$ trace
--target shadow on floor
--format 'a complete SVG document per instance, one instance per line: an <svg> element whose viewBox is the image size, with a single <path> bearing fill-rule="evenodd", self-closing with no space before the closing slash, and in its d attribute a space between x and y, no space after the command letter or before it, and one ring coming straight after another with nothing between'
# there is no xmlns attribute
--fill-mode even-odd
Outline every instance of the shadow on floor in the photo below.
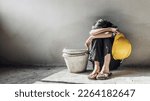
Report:
<svg viewBox="0 0 150 101"><path fill-rule="evenodd" d="M66 67L41 67L25 66L20 66L16 67L12 66L0 66L0 83L3 84L30 84L34 83L34 82L42 79L48 76L60 71L64 69Z"/></svg>

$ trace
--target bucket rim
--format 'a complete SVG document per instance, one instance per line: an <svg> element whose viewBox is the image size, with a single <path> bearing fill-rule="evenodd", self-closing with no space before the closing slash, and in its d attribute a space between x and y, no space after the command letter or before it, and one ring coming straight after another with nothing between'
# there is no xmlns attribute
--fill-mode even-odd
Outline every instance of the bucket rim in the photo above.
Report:
<svg viewBox="0 0 150 101"><path fill-rule="evenodd" d="M63 49L62 53L63 51L63 53L72 54L76 54L87 53L89 51L86 49L65 49L67 48Z"/></svg>

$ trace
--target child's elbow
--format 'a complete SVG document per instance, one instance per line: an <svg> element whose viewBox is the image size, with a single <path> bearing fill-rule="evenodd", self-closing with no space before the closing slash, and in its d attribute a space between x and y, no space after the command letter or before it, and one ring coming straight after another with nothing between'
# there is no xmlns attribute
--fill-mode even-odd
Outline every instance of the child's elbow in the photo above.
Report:
<svg viewBox="0 0 150 101"><path fill-rule="evenodd" d="M90 32L90 35L94 35L94 33L92 32Z"/></svg>
<svg viewBox="0 0 150 101"><path fill-rule="evenodd" d="M91 35L93 35L93 32L91 31L88 33Z"/></svg>

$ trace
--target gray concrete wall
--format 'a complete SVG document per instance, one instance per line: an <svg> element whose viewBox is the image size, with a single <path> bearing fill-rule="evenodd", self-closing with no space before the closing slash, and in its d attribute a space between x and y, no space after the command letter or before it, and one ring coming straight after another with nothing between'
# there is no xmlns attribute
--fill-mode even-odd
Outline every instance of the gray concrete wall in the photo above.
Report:
<svg viewBox="0 0 150 101"><path fill-rule="evenodd" d="M97 19L101 17L110 20L115 24L118 25L121 31L124 32L128 39L132 42L133 46L133 50L132 54L129 59L124 62L124 65L150 65L150 43L149 45L150 39L150 33L149 35L150 27L150 19L149 21L150 15L149 10L150 0L0 0L0 58L3 63L24 64L48 64L59 65L64 64L63 58L61 57L62 53L61 52L63 48L84 48L84 42L87 37L92 25Z"/></svg>

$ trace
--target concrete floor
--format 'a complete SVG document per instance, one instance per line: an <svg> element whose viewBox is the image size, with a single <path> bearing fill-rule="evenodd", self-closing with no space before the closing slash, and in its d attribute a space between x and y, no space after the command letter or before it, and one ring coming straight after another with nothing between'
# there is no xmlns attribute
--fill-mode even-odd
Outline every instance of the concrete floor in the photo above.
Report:
<svg viewBox="0 0 150 101"><path fill-rule="evenodd" d="M0 83L3 84L31 84L44 78L55 73L60 71L64 69L64 67L41 67L25 66L16 66L18 67L10 66L0 66Z"/></svg>
<svg viewBox="0 0 150 101"><path fill-rule="evenodd" d="M121 67L117 70L116 71L112 71L113 73L113 75L111 79L103 81L99 80L88 80L87 77L90 72L91 72L90 68L88 68L89 70L83 73L73 74L75 73L69 73L66 67L34 67L28 66L30 67L23 66L19 66L17 67L0 67L0 83L3 84L33 84L31 83L38 84L47 84L51 83L58 84L76 84L80 83L82 84L87 83L91 83L106 84L104 83L111 84L117 84L115 83L124 84L138 83L150 84L150 67Z"/></svg>
<svg viewBox="0 0 150 101"><path fill-rule="evenodd" d="M35 82L37 84L54 83L65 84L69 84L67 83L72 84L150 84L150 68L148 67L119 67L121 68L115 71L112 71L113 75L111 79L105 80L90 80L87 78L88 74L92 71L90 70L85 71L87 72L81 73L68 73L70 72L66 69L63 70L47 77L39 81Z"/></svg>

